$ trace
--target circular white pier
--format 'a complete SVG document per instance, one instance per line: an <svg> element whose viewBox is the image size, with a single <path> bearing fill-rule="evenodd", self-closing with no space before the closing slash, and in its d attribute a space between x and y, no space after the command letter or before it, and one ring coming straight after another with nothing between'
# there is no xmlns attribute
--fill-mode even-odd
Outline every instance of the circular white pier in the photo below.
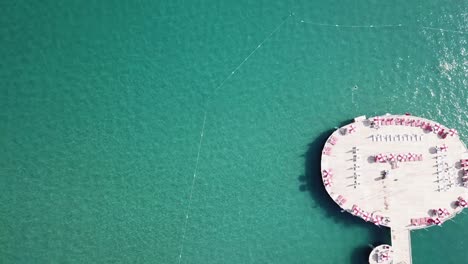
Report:
<svg viewBox="0 0 468 264"><path fill-rule="evenodd" d="M466 147L459 137L457 131L427 119L408 115L387 115L369 118L361 117L355 119L353 123L337 129L328 139L323 149L321 164L323 182L328 193L339 206L350 213L374 224L391 228L393 254L395 263L411 263L411 243L409 231L435 225L440 225L460 212L466 205L468 198L468 155Z"/></svg>

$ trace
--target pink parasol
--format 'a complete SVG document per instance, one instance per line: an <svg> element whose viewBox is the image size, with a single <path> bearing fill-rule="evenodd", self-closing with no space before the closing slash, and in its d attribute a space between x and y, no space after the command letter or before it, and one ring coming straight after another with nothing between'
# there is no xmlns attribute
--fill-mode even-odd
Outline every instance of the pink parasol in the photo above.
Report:
<svg viewBox="0 0 468 264"><path fill-rule="evenodd" d="M439 132L441 128L441 125L437 123L435 123L433 127L434 128L434 132Z"/></svg>
<svg viewBox="0 0 468 264"><path fill-rule="evenodd" d="M450 129L449 131L449 135L452 136L458 135L458 133L456 129Z"/></svg>
<svg viewBox="0 0 468 264"><path fill-rule="evenodd" d="M444 217L444 209L442 208L437 208L439 209L433 211L436 211L437 215L442 218Z"/></svg>
<svg viewBox="0 0 468 264"><path fill-rule="evenodd" d="M372 222L376 225L382 225L383 223L383 217L378 215L374 215L373 213L372 218Z"/></svg>
<svg viewBox="0 0 468 264"><path fill-rule="evenodd" d="M332 169L328 169L327 171L326 169L322 171L322 175L324 178L331 177L332 177Z"/></svg>
<svg viewBox="0 0 468 264"><path fill-rule="evenodd" d="M468 204L464 199L463 201L460 201L459 200L458 205L464 208L468 206Z"/></svg>
<svg viewBox="0 0 468 264"><path fill-rule="evenodd" d="M445 216L449 216L450 214L450 213L447 208L444 208L443 211L443 215Z"/></svg>
<svg viewBox="0 0 468 264"><path fill-rule="evenodd" d="M429 123L425 125L424 130L431 131L433 131L433 128Z"/></svg>
<svg viewBox="0 0 468 264"><path fill-rule="evenodd" d="M378 124L380 124L380 123L383 119L379 116L377 116L373 118L373 121Z"/></svg>
<svg viewBox="0 0 468 264"><path fill-rule="evenodd" d="M457 200L458 206L463 207L463 208L468 207L468 204L464 198L460 196L459 198L458 196L458 202Z"/></svg>
<svg viewBox="0 0 468 264"><path fill-rule="evenodd" d="M383 154L381 154L382 158L380 162L383 163L385 163L387 160L387 155Z"/></svg>
<svg viewBox="0 0 468 264"><path fill-rule="evenodd" d="M401 160L402 162L404 158L403 155L399 154L397 156L397 160L401 162Z"/></svg>
<svg viewBox="0 0 468 264"><path fill-rule="evenodd" d="M362 211L361 214L362 218L366 221L369 221L370 219L370 214L368 212Z"/></svg>
<svg viewBox="0 0 468 264"><path fill-rule="evenodd" d="M375 161L378 162L382 162L383 160L383 155L381 154L377 154L375 157Z"/></svg>
<svg viewBox="0 0 468 264"><path fill-rule="evenodd" d="M443 144L439 149L444 152L446 152L448 148L446 145L447 144Z"/></svg>
<svg viewBox="0 0 468 264"><path fill-rule="evenodd" d="M386 261L390 259L390 257L387 251L386 251L384 252L383 252L379 255L379 259L382 261Z"/></svg>
<svg viewBox="0 0 468 264"><path fill-rule="evenodd" d="M415 159L415 157L413 153L409 153L408 152L407 157L409 161L414 161Z"/></svg>
<svg viewBox="0 0 468 264"><path fill-rule="evenodd" d="M395 160L395 155L393 154L389 154L388 156L388 160L392 162L396 161Z"/></svg>
<svg viewBox="0 0 468 264"><path fill-rule="evenodd" d="M357 205L353 205L352 210L351 214L352 212L352 214L357 216L359 215L361 210Z"/></svg>
<svg viewBox="0 0 468 264"><path fill-rule="evenodd" d="M356 127L354 125L350 125L348 129L349 134L350 133L354 133L356 131Z"/></svg>

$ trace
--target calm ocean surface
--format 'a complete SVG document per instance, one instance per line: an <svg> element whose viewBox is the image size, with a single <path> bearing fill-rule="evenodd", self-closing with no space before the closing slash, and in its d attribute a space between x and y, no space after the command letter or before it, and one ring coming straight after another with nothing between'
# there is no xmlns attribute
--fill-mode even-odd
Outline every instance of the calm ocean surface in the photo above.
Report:
<svg viewBox="0 0 468 264"><path fill-rule="evenodd" d="M365 264L372 245L390 241L389 230L375 227L341 212L326 195L320 183L317 162L324 138L331 129L356 116L407 112L437 121L458 129L463 140L468 141L468 1L322 1L177 1L69 1L3 2L0 19L1 55L0 72L0 263L233 263L282 263ZM444 225L412 233L414 263L468 263L468 215L462 214Z"/></svg>

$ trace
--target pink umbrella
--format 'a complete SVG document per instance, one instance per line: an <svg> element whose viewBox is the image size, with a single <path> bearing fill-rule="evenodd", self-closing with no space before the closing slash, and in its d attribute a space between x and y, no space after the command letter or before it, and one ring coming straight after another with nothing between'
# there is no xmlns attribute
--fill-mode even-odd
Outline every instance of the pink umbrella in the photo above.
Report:
<svg viewBox="0 0 468 264"><path fill-rule="evenodd" d="M329 140L329 143L333 145L335 145L337 140L338 140L335 136L331 136Z"/></svg>
<svg viewBox="0 0 468 264"><path fill-rule="evenodd" d="M385 163L387 160L387 156L385 154L381 154L382 157L380 162L383 163Z"/></svg>
<svg viewBox="0 0 468 264"><path fill-rule="evenodd" d="M468 206L468 204L464 198L460 196L459 198L458 196L458 200L457 202L458 206L460 206L464 208Z"/></svg>
<svg viewBox="0 0 468 264"><path fill-rule="evenodd" d="M460 201L459 200L458 205L464 208L468 206L468 203L464 200Z"/></svg>
<svg viewBox="0 0 468 264"><path fill-rule="evenodd" d="M439 227L442 223L442 221L438 218L434 218L436 219L432 219L434 224L439 225Z"/></svg>
<svg viewBox="0 0 468 264"><path fill-rule="evenodd" d="M400 162L404 160L404 159L403 155L399 154L397 156L397 160Z"/></svg>
<svg viewBox="0 0 468 264"><path fill-rule="evenodd" d="M327 170L323 170L322 172L322 176L325 178L329 176L329 172Z"/></svg>
<svg viewBox="0 0 468 264"><path fill-rule="evenodd" d="M378 162L382 162L383 160L383 155L381 154L379 154L375 156L375 161Z"/></svg>
<svg viewBox="0 0 468 264"><path fill-rule="evenodd" d="M354 125L350 125L348 131L350 133L354 133L356 131L356 127Z"/></svg>
<svg viewBox="0 0 468 264"><path fill-rule="evenodd" d="M444 217L444 209L442 208L438 208L438 209L434 211L436 211L438 216L440 217Z"/></svg>
<svg viewBox="0 0 468 264"><path fill-rule="evenodd" d="M382 122L383 120L384 119L379 116L377 116L373 118L374 123L379 124L380 124L381 120Z"/></svg>
<svg viewBox="0 0 468 264"><path fill-rule="evenodd" d="M441 125L437 123L435 125L434 123L433 129L434 127L434 132L439 132L441 128Z"/></svg>
<svg viewBox="0 0 468 264"><path fill-rule="evenodd" d="M429 131L433 131L433 129L431 125L430 124L426 124L424 128L425 130Z"/></svg>
<svg viewBox="0 0 468 264"><path fill-rule="evenodd" d="M443 211L443 215L445 216L449 216L450 215L450 211L449 213L448 209L444 208Z"/></svg>
<svg viewBox="0 0 468 264"><path fill-rule="evenodd" d="M414 161L415 159L413 153L408 153L407 156L409 161Z"/></svg>
<svg viewBox="0 0 468 264"><path fill-rule="evenodd" d="M359 215L361 210L360 209L357 205L353 205L352 210L352 214L357 216Z"/></svg>
<svg viewBox="0 0 468 264"><path fill-rule="evenodd" d="M388 160L392 162L396 161L395 160L395 158L394 154L389 154L388 156Z"/></svg>
<svg viewBox="0 0 468 264"><path fill-rule="evenodd" d="M362 217L365 221L369 221L370 217L370 214L367 212L362 211L361 213Z"/></svg>
<svg viewBox="0 0 468 264"><path fill-rule="evenodd" d="M450 129L449 131L449 135L452 136L458 135L458 133L456 129Z"/></svg>
<svg viewBox="0 0 468 264"><path fill-rule="evenodd" d="M448 148L444 143L439 149L444 152L446 152Z"/></svg>
<svg viewBox="0 0 468 264"><path fill-rule="evenodd" d="M383 223L383 217L378 215L374 215L373 213L372 218L372 222L377 225L382 225Z"/></svg>
<svg viewBox="0 0 468 264"><path fill-rule="evenodd" d="M333 176L332 173L332 169L328 169L327 171L326 169L322 171L322 174L324 178L328 177L332 177Z"/></svg>

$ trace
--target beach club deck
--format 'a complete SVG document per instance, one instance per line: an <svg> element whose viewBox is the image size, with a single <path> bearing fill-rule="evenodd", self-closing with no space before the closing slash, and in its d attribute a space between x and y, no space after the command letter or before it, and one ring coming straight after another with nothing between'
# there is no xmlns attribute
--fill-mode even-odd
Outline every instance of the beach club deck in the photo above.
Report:
<svg viewBox="0 0 468 264"><path fill-rule="evenodd" d="M369 118L358 117L352 123L338 129L329 137L323 149L321 165L323 183L330 196L341 208L354 215L374 224L389 227L391 231L392 245L385 250L374 250L369 259L370 263L412 264L410 231L441 224L461 212L463 208L468 207L468 153L466 147L459 137L457 131L427 119L408 115L386 115Z"/></svg>

